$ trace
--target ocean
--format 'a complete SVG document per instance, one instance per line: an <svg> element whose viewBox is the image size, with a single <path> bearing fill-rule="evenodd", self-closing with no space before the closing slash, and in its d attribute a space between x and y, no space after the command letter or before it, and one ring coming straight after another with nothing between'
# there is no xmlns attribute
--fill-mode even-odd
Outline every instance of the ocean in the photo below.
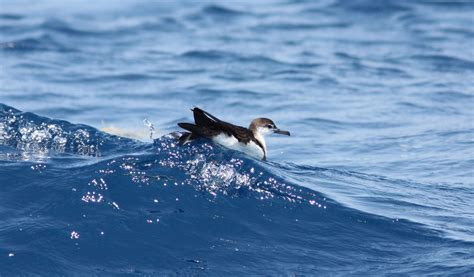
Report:
<svg viewBox="0 0 474 277"><path fill-rule="evenodd" d="M474 276L474 4L470 1L294 1L286 0L244 1L92 1L0 1L0 276L32 275L263 276L386 276ZM254 117L271 117L279 128L290 131L292 136L268 136L268 161L261 161L202 139L180 146L171 133L181 131L176 123L193 121L190 108L197 106L226 121L246 127Z"/></svg>

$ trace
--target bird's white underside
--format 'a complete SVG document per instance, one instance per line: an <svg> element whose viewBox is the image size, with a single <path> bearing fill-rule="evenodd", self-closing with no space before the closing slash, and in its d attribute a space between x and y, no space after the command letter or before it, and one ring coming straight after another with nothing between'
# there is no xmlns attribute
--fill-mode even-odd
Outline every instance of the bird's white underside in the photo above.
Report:
<svg viewBox="0 0 474 277"><path fill-rule="evenodd" d="M238 151L243 152L251 156L255 157L259 159L263 159L264 155L264 152L255 142L251 141L247 144L242 143L238 141L235 137L226 135L227 134L220 134L212 139L214 140L213 141L227 148ZM263 139L263 144L265 147L265 142ZM258 137L259 141L262 141Z"/></svg>

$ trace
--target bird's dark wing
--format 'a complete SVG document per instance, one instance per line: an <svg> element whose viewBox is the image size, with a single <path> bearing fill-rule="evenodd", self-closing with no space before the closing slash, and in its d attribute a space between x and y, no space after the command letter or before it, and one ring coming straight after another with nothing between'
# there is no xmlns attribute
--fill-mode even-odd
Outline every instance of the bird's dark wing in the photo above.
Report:
<svg viewBox="0 0 474 277"><path fill-rule="evenodd" d="M215 129L198 126L190 123L178 123L178 126L190 132L191 132L192 136L190 136L184 140L193 139L199 137L211 138L219 134L219 131L215 130Z"/></svg>
<svg viewBox="0 0 474 277"><path fill-rule="evenodd" d="M178 126L190 132L192 135L187 134L183 134L182 139L180 139L183 143L191 139L199 137L212 138L220 133L218 122L205 115L204 111L198 108L194 108L190 110L194 111L193 112L195 124L189 123L178 123Z"/></svg>
<svg viewBox="0 0 474 277"><path fill-rule="evenodd" d="M218 134L222 132L226 133L227 135L231 135L237 138L240 142L244 143L248 143L249 141L253 139L253 135L251 131L246 128L239 126L223 121L203 110L195 107L193 111L195 122L198 127L209 129Z"/></svg>
<svg viewBox="0 0 474 277"><path fill-rule="evenodd" d="M204 111L199 108L196 107L190 110L194 111L193 112L194 120L196 125L199 126L204 127L208 127L212 126L217 123L221 121L220 120Z"/></svg>
<svg viewBox="0 0 474 277"><path fill-rule="evenodd" d="M254 138L252 132L245 128L238 126L230 124L229 125L231 126L227 126L228 130L228 134L229 133L238 139L238 141L243 143L247 143L253 139Z"/></svg>

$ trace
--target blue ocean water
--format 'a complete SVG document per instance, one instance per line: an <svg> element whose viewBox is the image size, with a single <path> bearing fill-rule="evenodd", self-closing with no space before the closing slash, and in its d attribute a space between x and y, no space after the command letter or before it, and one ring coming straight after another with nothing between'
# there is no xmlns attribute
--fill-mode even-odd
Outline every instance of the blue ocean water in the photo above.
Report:
<svg viewBox="0 0 474 277"><path fill-rule="evenodd" d="M474 14L473 2L411 1L167 1L163 2L139 1L43 1L21 0L0 2L0 275L89 275L118 274L155 275L472 275L474 271ZM198 106L227 121L246 126L254 117L271 117L280 128L291 131L292 137L268 137L269 156L266 163L202 140L181 147L169 133L179 130L175 123L192 120L192 106ZM153 133L144 124L143 119L153 124Z"/></svg>

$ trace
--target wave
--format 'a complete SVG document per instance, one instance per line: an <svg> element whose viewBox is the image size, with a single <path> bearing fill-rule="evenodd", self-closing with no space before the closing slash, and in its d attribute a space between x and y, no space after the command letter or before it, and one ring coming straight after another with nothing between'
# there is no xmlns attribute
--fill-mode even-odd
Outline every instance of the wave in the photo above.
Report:
<svg viewBox="0 0 474 277"><path fill-rule="evenodd" d="M209 5L202 8L201 13L206 14L221 16L229 17L230 16L238 16L242 15L247 14L247 12L241 11L234 9L217 5Z"/></svg>
<svg viewBox="0 0 474 277"><path fill-rule="evenodd" d="M66 121L50 119L26 112L22 112L12 107L0 103L0 145L9 146L23 152L35 154L40 153L43 155L58 153L67 153L88 156L98 157L121 153L127 149L131 151L138 151L143 145L136 141L107 134L89 126L77 124L73 124Z"/></svg>
<svg viewBox="0 0 474 277"><path fill-rule="evenodd" d="M282 61L271 58L264 55L258 55L246 56L242 55L232 52L227 51L211 50L192 50L181 54L180 57L187 59L197 59L208 62L225 61L231 61L243 63L255 64L259 66L289 67L306 68L315 68L320 66L320 64L314 63L297 63Z"/></svg>
<svg viewBox="0 0 474 277"><path fill-rule="evenodd" d="M474 70L474 62L459 58L449 56L445 55L413 55L410 59L416 60L420 62L427 63L434 69L436 70L449 72L452 71L470 71Z"/></svg>
<svg viewBox="0 0 474 277"><path fill-rule="evenodd" d="M39 36L26 38L7 42L0 42L0 50L9 51L27 52L30 51L41 51L64 52L77 52L78 50L72 47L69 47L55 39L49 35L45 34Z"/></svg>
<svg viewBox="0 0 474 277"><path fill-rule="evenodd" d="M106 134L91 127L43 117L1 104L0 109L0 181L1 185L0 212L5 220L0 232L5 250L15 255L25 272L38 272L38 268L49 268L51 272L59 274L73 270L78 273L95 272L114 274L131 272L143 274L251 273L257 271L269 274L333 272L336 264L338 272L351 273L356 265L359 273L370 272L372 265L367 260L383 263L389 272L400 272L399 266L389 262L396 256L417 260L429 268L436 266L446 267L446 260L469 260L473 254L463 251L473 242L447 239L442 232L413 221L383 215L390 204L408 209L432 210L430 203L418 203L397 193L397 186L414 187L418 184L355 172L254 160L240 153L224 149L204 140L179 146L173 135L166 135L149 144ZM373 199L376 194L381 203L378 209L364 202L364 197ZM468 262L457 266L452 272L463 273L472 268ZM26 153L48 152L41 160L34 156L24 159ZM420 268L407 266L403 273L421 273ZM8 264L0 272L12 273L19 268ZM236 266L232 261L240 258L243 264ZM451 249L440 254L440 247ZM76 261L78 254L83 261Z"/></svg>
<svg viewBox="0 0 474 277"><path fill-rule="evenodd" d="M338 8L353 12L356 12L366 14L380 14L384 15L388 14L388 15L401 12L406 12L411 10L407 4L395 1L376 1L359 0L355 1L348 2L344 1L337 1L331 6L334 8Z"/></svg>
<svg viewBox="0 0 474 277"><path fill-rule="evenodd" d="M0 13L0 19L9 20L20 20L24 17L22 15L11 13Z"/></svg>

